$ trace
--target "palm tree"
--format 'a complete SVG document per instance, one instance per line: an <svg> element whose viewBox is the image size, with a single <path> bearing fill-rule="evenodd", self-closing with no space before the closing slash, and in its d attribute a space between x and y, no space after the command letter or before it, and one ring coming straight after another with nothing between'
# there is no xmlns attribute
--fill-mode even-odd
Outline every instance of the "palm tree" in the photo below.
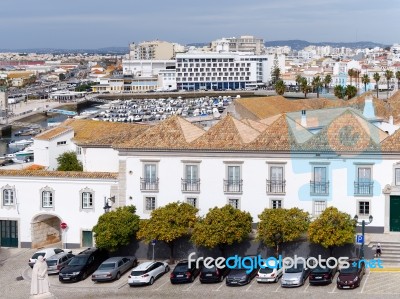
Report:
<svg viewBox="0 0 400 299"><path fill-rule="evenodd" d="M298 87L300 88L302 77L300 74L297 74L295 80Z"/></svg>
<svg viewBox="0 0 400 299"><path fill-rule="evenodd" d="M386 70L385 74L384 75L386 79L387 83L387 98L389 98L389 87L390 81L393 77L393 71L389 70Z"/></svg>
<svg viewBox="0 0 400 299"><path fill-rule="evenodd" d="M350 78L350 85L352 85L352 79L355 74L354 75L354 70L353 69L349 69L348 72L348 74Z"/></svg>
<svg viewBox="0 0 400 299"><path fill-rule="evenodd" d="M354 76L356 80L356 84L358 90L359 87L359 78L361 71L357 69L355 69L354 72Z"/></svg>
<svg viewBox="0 0 400 299"><path fill-rule="evenodd" d="M301 78L300 87L300 89L304 94L305 99L307 96L308 91L309 93L310 87L311 86L309 86L306 78L304 77Z"/></svg>
<svg viewBox="0 0 400 299"><path fill-rule="evenodd" d="M325 76L324 80L325 88L326 88L328 93L329 93L329 86L332 81L332 76L329 74Z"/></svg>
<svg viewBox="0 0 400 299"><path fill-rule="evenodd" d="M315 76L317 77L314 77L311 84L312 84L314 90L316 90L317 94L317 98L319 98L319 92L320 86L321 88L323 84L322 83L320 76Z"/></svg>
<svg viewBox="0 0 400 299"><path fill-rule="evenodd" d="M283 80L278 80L275 84L275 90L278 95L283 95L286 89L286 86Z"/></svg>
<svg viewBox="0 0 400 299"><path fill-rule="evenodd" d="M379 89L379 82L381 77L380 77L379 73L375 72L377 73L374 73L373 77L376 83L377 97L378 99L379 97L379 93L378 95Z"/></svg>
<svg viewBox="0 0 400 299"><path fill-rule="evenodd" d="M348 98L348 100L349 100L354 97L357 93L357 89L356 87L352 85L348 85L345 89L345 94Z"/></svg>
<svg viewBox="0 0 400 299"><path fill-rule="evenodd" d="M364 74L361 79L363 84L364 84L364 89L366 93L367 90L367 84L371 83L370 82L370 79L368 75L369 74Z"/></svg>
<svg viewBox="0 0 400 299"><path fill-rule="evenodd" d="M397 71L395 74L395 76L398 81L398 89L400 89L400 71Z"/></svg>
<svg viewBox="0 0 400 299"><path fill-rule="evenodd" d="M340 85L336 85L334 88L334 95L340 99L343 99L345 95L345 89L344 87Z"/></svg>

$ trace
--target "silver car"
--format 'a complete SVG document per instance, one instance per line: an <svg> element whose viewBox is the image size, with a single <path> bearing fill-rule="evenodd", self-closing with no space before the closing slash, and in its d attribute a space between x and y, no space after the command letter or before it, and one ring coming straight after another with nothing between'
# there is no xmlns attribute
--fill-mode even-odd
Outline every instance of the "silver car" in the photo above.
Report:
<svg viewBox="0 0 400 299"><path fill-rule="evenodd" d="M291 266L293 267L286 268L284 269L284 273L281 279L281 286L284 287L297 287L303 285L308 276L309 276L310 270L304 263L296 263L298 264Z"/></svg>
<svg viewBox="0 0 400 299"><path fill-rule="evenodd" d="M101 264L98 268L92 275L92 281L98 282L103 281L118 280L121 276L124 273L130 269L137 266L138 263L136 257L132 256L128 256L126 257L113 257L108 259Z"/></svg>
<svg viewBox="0 0 400 299"><path fill-rule="evenodd" d="M62 268L64 268L70 261L75 255L71 253L63 252L62 252L52 256L47 259L46 258L46 262L48 267L48 274L58 274Z"/></svg>

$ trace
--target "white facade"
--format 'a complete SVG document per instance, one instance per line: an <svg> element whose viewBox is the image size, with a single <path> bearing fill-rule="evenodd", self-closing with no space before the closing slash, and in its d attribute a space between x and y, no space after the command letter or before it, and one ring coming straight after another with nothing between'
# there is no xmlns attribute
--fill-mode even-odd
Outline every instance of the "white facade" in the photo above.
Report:
<svg viewBox="0 0 400 299"><path fill-rule="evenodd" d="M151 77L158 76L158 73L161 71L171 67L175 67L175 60L122 60L123 75L132 75L134 78L139 77Z"/></svg>

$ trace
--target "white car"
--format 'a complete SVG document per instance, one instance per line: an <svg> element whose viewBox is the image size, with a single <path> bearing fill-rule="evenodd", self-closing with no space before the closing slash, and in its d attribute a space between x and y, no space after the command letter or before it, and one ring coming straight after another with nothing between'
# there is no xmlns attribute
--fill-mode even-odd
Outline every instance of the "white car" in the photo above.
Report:
<svg viewBox="0 0 400 299"><path fill-rule="evenodd" d="M130 286L141 285L146 285L144 284L152 285L156 279L169 271L169 266L167 262L157 262L151 261L153 262L145 262L133 269L128 277L128 283Z"/></svg>
<svg viewBox="0 0 400 299"><path fill-rule="evenodd" d="M37 259L39 256L43 256L44 259L46 259L54 255L59 253L64 252L64 250L59 248L44 248L39 250L30 258L28 263L31 268L33 268L34 264L36 263ZM67 252L69 253L73 252L71 251Z"/></svg>
<svg viewBox="0 0 400 299"><path fill-rule="evenodd" d="M279 278L282 277L283 273L283 269L277 265L276 268L267 267L263 268L260 268L256 277L258 283L265 282L278 282Z"/></svg>

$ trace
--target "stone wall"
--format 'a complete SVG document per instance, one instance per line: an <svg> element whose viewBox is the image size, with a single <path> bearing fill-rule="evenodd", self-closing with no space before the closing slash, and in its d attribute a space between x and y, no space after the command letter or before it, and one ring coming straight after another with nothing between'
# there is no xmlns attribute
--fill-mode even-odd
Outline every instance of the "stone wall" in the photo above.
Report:
<svg viewBox="0 0 400 299"><path fill-rule="evenodd" d="M60 226L60 219L56 217L52 217L38 222L32 223L32 248L37 248L56 243L61 241Z"/></svg>

